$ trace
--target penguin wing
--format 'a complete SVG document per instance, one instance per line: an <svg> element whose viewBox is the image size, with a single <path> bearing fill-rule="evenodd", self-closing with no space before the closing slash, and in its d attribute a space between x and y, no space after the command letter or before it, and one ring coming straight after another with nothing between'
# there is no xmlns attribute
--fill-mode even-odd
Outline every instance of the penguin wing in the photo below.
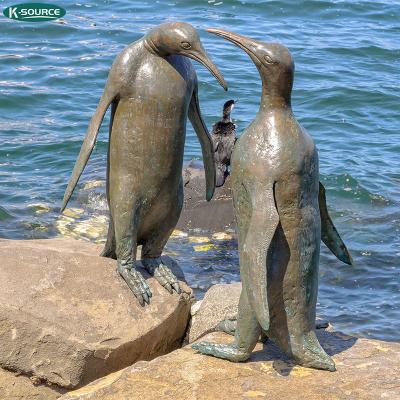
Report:
<svg viewBox="0 0 400 400"><path fill-rule="evenodd" d="M93 150L101 123L108 108L117 94L111 89L109 84L107 84L103 94L99 102L95 112L91 120L77 160L73 169L71 177L65 192L60 212L63 212L71 196L82 173Z"/></svg>
<svg viewBox="0 0 400 400"><path fill-rule="evenodd" d="M353 264L352 258L346 246L342 240L329 215L326 203L326 198L325 189L321 182L319 184L319 203L321 222L321 239L333 254L340 260L345 263L349 265Z"/></svg>
<svg viewBox="0 0 400 400"><path fill-rule="evenodd" d="M206 200L209 201L212 199L215 190L216 174L214 156L214 144L209 134L205 123L201 115L198 97L197 78L196 80L189 107L188 117L196 133L202 149L203 160L206 180Z"/></svg>
<svg viewBox="0 0 400 400"><path fill-rule="evenodd" d="M240 249L240 273L242 282L247 294L251 309L253 310L262 329L268 331L270 322L269 313L267 286L267 263L268 255L275 233L280 221L280 218L276 207L275 190L275 182L270 182L266 183L258 181L257 182L242 184L243 190L247 191L247 198L251 198L251 216L246 235Z"/></svg>

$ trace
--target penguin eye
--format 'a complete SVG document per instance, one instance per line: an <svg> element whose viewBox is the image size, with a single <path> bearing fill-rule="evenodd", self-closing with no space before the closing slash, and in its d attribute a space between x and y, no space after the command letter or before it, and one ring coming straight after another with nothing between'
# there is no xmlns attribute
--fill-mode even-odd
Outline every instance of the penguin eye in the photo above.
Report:
<svg viewBox="0 0 400 400"><path fill-rule="evenodd" d="M274 62L270 56L266 54L264 56L264 61L268 64L273 64Z"/></svg>
<svg viewBox="0 0 400 400"><path fill-rule="evenodd" d="M183 41L181 43L181 47L186 50L190 49L191 48L191 44L189 42Z"/></svg>

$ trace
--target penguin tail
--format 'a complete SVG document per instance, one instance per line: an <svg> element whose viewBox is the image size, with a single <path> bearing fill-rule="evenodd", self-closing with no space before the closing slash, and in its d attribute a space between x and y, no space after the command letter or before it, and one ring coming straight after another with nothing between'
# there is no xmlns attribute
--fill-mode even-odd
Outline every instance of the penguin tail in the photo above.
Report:
<svg viewBox="0 0 400 400"><path fill-rule="evenodd" d="M353 265L353 261L351 255L333 223L329 215L326 203L325 187L319 182L319 203L321 222L321 239L333 254L341 261L349 265Z"/></svg>

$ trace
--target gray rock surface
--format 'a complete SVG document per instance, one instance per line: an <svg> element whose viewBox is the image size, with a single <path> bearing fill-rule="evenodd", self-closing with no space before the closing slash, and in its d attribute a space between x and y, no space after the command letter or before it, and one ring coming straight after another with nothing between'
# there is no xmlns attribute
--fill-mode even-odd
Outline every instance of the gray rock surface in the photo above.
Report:
<svg viewBox="0 0 400 400"><path fill-rule="evenodd" d="M230 177L228 177L223 187L216 188L213 199L208 203L205 199L205 182L204 171L196 162L192 162L183 170L184 192L184 206L178 223L177 228L185 231L193 229L199 229L214 232L219 232L229 230L235 230L235 223L231 196Z"/></svg>
<svg viewBox="0 0 400 400"><path fill-rule="evenodd" d="M68 239L49 239L45 240L0 240L0 279L2 286L0 293L0 366L30 376L67 388L77 387L107 374L125 367L139 360L149 360L178 348L182 341L189 319L190 307L193 300L191 289L181 281L182 295L170 294L143 271L153 292L151 306L141 307L127 286L117 274L115 261L98 256L101 247L87 242ZM176 265L173 272L182 279L182 273Z"/></svg>
<svg viewBox="0 0 400 400"><path fill-rule="evenodd" d="M218 323L225 319L236 319L238 309L238 305L241 289L241 283L235 283L233 284L218 284L211 287L206 293L200 305L195 304L192 308L192 316L189 330L186 341L191 343L197 340L206 334L214 331Z"/></svg>

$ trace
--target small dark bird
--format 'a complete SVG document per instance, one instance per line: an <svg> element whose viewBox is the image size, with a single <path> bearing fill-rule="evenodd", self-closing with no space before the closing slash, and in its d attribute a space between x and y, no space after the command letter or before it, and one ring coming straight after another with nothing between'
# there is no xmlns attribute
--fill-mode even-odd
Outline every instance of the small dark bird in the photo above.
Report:
<svg viewBox="0 0 400 400"><path fill-rule="evenodd" d="M231 119L231 112L234 106L235 102L234 100L229 100L224 105L222 119L213 125L211 136L213 142L216 170L216 187L223 186L226 178L229 174L228 168L230 165L230 160L234 145L237 139L236 134L236 126Z"/></svg>

